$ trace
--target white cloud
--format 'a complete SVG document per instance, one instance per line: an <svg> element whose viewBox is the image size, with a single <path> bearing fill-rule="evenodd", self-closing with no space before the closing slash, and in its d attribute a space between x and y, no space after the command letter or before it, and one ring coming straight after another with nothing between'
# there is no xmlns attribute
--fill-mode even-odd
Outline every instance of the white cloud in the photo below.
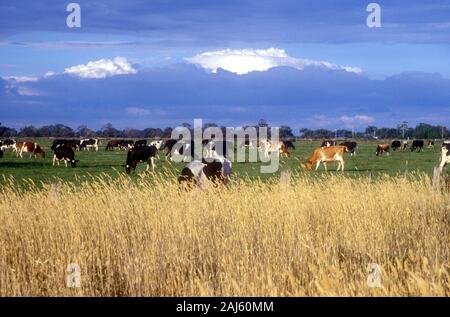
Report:
<svg viewBox="0 0 450 317"><path fill-rule="evenodd" d="M353 127L361 125L366 125L374 123L375 119L373 117L366 115L361 115L349 116L345 115L340 117L340 119L345 126L349 127Z"/></svg>
<svg viewBox="0 0 450 317"><path fill-rule="evenodd" d="M126 58L122 57L116 57L113 59L102 59L95 61L91 61L83 65L83 64L71 67L65 69L64 73L73 74L78 76L82 78L104 78L117 75L128 74L133 74L137 73L137 71L132 64L128 62Z"/></svg>
<svg viewBox="0 0 450 317"><path fill-rule="evenodd" d="M313 66L324 67L329 69L340 70L353 73L362 73L361 69L357 67L346 66L342 66L323 61L318 61L305 59L295 58L288 55L285 50L276 48L270 48L265 50L259 49L260 50L248 49L239 50L227 49L218 51L206 52L201 53L189 58L184 59L193 64L199 65L205 69L214 73L220 68L240 75L248 73L252 71L265 71L271 68L279 66L289 66L300 70L308 66Z"/></svg>
<svg viewBox="0 0 450 317"><path fill-rule="evenodd" d="M136 116L143 115L147 115L151 113L150 111L144 108L138 107L130 107L126 108L127 113L131 115L138 115Z"/></svg>
<svg viewBox="0 0 450 317"><path fill-rule="evenodd" d="M29 82L33 82L38 80L38 77L32 76L8 76L3 78L10 81L14 81L18 83Z"/></svg>

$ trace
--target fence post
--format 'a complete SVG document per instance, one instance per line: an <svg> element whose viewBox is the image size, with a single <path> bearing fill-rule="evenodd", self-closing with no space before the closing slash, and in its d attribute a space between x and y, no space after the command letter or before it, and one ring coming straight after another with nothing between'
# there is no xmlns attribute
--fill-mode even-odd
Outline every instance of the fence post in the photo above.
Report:
<svg viewBox="0 0 450 317"><path fill-rule="evenodd" d="M290 184L291 174L292 173L288 170L284 171L281 171L280 178L280 184L287 186L291 185Z"/></svg>
<svg viewBox="0 0 450 317"><path fill-rule="evenodd" d="M434 167L433 174L432 184L433 192L439 192L440 190L440 168L438 167Z"/></svg>

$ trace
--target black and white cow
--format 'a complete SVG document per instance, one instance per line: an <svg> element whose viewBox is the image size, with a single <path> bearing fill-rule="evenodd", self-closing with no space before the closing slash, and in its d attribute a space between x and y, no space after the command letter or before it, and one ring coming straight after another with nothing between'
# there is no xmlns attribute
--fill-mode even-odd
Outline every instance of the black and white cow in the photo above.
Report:
<svg viewBox="0 0 450 317"><path fill-rule="evenodd" d="M84 150L88 150L88 152L90 148L95 149L93 150L98 151L98 149L100 142L98 139L94 139L90 138L91 139L82 139L80 142L79 148Z"/></svg>
<svg viewBox="0 0 450 317"><path fill-rule="evenodd" d="M156 146L149 146L145 145L133 148L128 151L127 156L125 168L126 173L129 174L131 171L136 169L137 163L143 162L147 163L146 171L148 171L151 165L153 171L156 166L154 162L157 152Z"/></svg>
<svg viewBox="0 0 450 317"><path fill-rule="evenodd" d="M134 143L134 148L147 145L147 140L143 139L142 140L138 140L135 142Z"/></svg>
<svg viewBox="0 0 450 317"><path fill-rule="evenodd" d="M1 140L0 149L1 150L5 150L11 148L15 149L16 141L17 140L11 139L6 139L2 141Z"/></svg>
<svg viewBox="0 0 450 317"><path fill-rule="evenodd" d="M118 147L123 150L128 150L133 148L134 146L134 141L132 140L120 140L119 143Z"/></svg>
<svg viewBox="0 0 450 317"><path fill-rule="evenodd" d="M435 140L428 140L428 148L430 149L434 149L435 145Z"/></svg>
<svg viewBox="0 0 450 317"><path fill-rule="evenodd" d="M204 187L209 180L215 184L221 184L228 185L230 180L230 175L232 171L232 162L222 157L210 162L203 160L195 160L187 164L185 168L181 172L178 181L180 185L186 185L189 187L196 185L200 187Z"/></svg>
<svg viewBox="0 0 450 317"><path fill-rule="evenodd" d="M337 142L334 140L324 140L321 145L320 147L325 147L336 146Z"/></svg>
<svg viewBox="0 0 450 317"><path fill-rule="evenodd" d="M292 141L288 140L285 140L281 142L285 145L286 149L290 149L295 150L295 147Z"/></svg>
<svg viewBox="0 0 450 317"><path fill-rule="evenodd" d="M423 151L424 143L424 141L422 140L415 140L413 142L412 141L411 152L416 151L418 152Z"/></svg>
<svg viewBox="0 0 450 317"><path fill-rule="evenodd" d="M154 140L150 142L150 145L152 145L156 147L158 149L156 150L161 150L163 148L164 144L163 140Z"/></svg>
<svg viewBox="0 0 450 317"><path fill-rule="evenodd" d="M80 140L64 139L55 139L52 144L51 147L51 148L54 152L56 148L63 146L72 148L78 150L80 149Z"/></svg>
<svg viewBox="0 0 450 317"><path fill-rule="evenodd" d="M402 146L401 141L397 140L394 140L393 142L392 140L391 147L393 151L397 151L397 150L401 149Z"/></svg>
<svg viewBox="0 0 450 317"><path fill-rule="evenodd" d="M444 167L449 163L450 163L450 142L448 143L444 142L442 145L441 152L441 158L439 166L440 170L441 174L442 172Z"/></svg>
<svg viewBox="0 0 450 317"><path fill-rule="evenodd" d="M67 146L63 145L64 146L59 146L55 148L54 152L53 161L53 165L54 167L56 162L57 163L59 167L60 161L64 161L65 165L65 167L67 167L67 163L70 162L72 168L76 167L76 162L77 164L78 160L75 160L75 154L72 148L72 147Z"/></svg>
<svg viewBox="0 0 450 317"><path fill-rule="evenodd" d="M349 152L351 156L356 156L357 142L351 141L345 141L339 144L339 145L344 146L346 147L346 151L348 154Z"/></svg>

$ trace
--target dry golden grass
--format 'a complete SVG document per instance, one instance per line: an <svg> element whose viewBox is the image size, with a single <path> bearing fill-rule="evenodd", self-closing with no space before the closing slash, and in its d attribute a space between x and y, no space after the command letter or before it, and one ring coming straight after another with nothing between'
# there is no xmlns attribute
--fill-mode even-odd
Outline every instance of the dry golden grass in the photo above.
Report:
<svg viewBox="0 0 450 317"><path fill-rule="evenodd" d="M317 180L307 177L295 177L289 185L243 181L227 190L196 190L189 192L180 191L173 180L156 179L146 176L136 183L125 177L114 180L105 178L75 186L68 184L18 191L13 180L0 190L0 295L63 296L370 296L450 296L450 198L448 194L432 194L430 180L424 176L417 179L389 178L370 184L365 181L333 176ZM82 287L78 289L67 288L65 281L68 263L78 263L81 268ZM382 271L381 288L369 288L366 283L368 263L378 263Z"/></svg>

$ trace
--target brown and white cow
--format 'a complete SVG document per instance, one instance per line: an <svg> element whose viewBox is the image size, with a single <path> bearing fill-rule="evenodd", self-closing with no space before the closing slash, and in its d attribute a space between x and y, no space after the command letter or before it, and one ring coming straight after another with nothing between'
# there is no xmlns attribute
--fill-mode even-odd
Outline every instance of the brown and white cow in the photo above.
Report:
<svg viewBox="0 0 450 317"><path fill-rule="evenodd" d="M310 159L305 163L307 171L311 171L313 165L317 165L316 166L315 170L317 170L322 162L323 162L326 172L327 168L326 162L332 162L337 161L338 163L337 171L341 170L344 171L344 155L347 150L345 146L331 146L329 147L320 147L315 149Z"/></svg>
<svg viewBox="0 0 450 317"><path fill-rule="evenodd" d="M17 153L17 157L23 158L23 153L29 153L31 159L31 157L35 157L39 154L42 158L45 158L45 152L40 146L38 143L30 142L18 142L16 143Z"/></svg>
<svg viewBox="0 0 450 317"><path fill-rule="evenodd" d="M376 155L379 156L386 152L387 156L389 156L390 152L390 145L388 144L379 144L377 147L376 151Z"/></svg>

